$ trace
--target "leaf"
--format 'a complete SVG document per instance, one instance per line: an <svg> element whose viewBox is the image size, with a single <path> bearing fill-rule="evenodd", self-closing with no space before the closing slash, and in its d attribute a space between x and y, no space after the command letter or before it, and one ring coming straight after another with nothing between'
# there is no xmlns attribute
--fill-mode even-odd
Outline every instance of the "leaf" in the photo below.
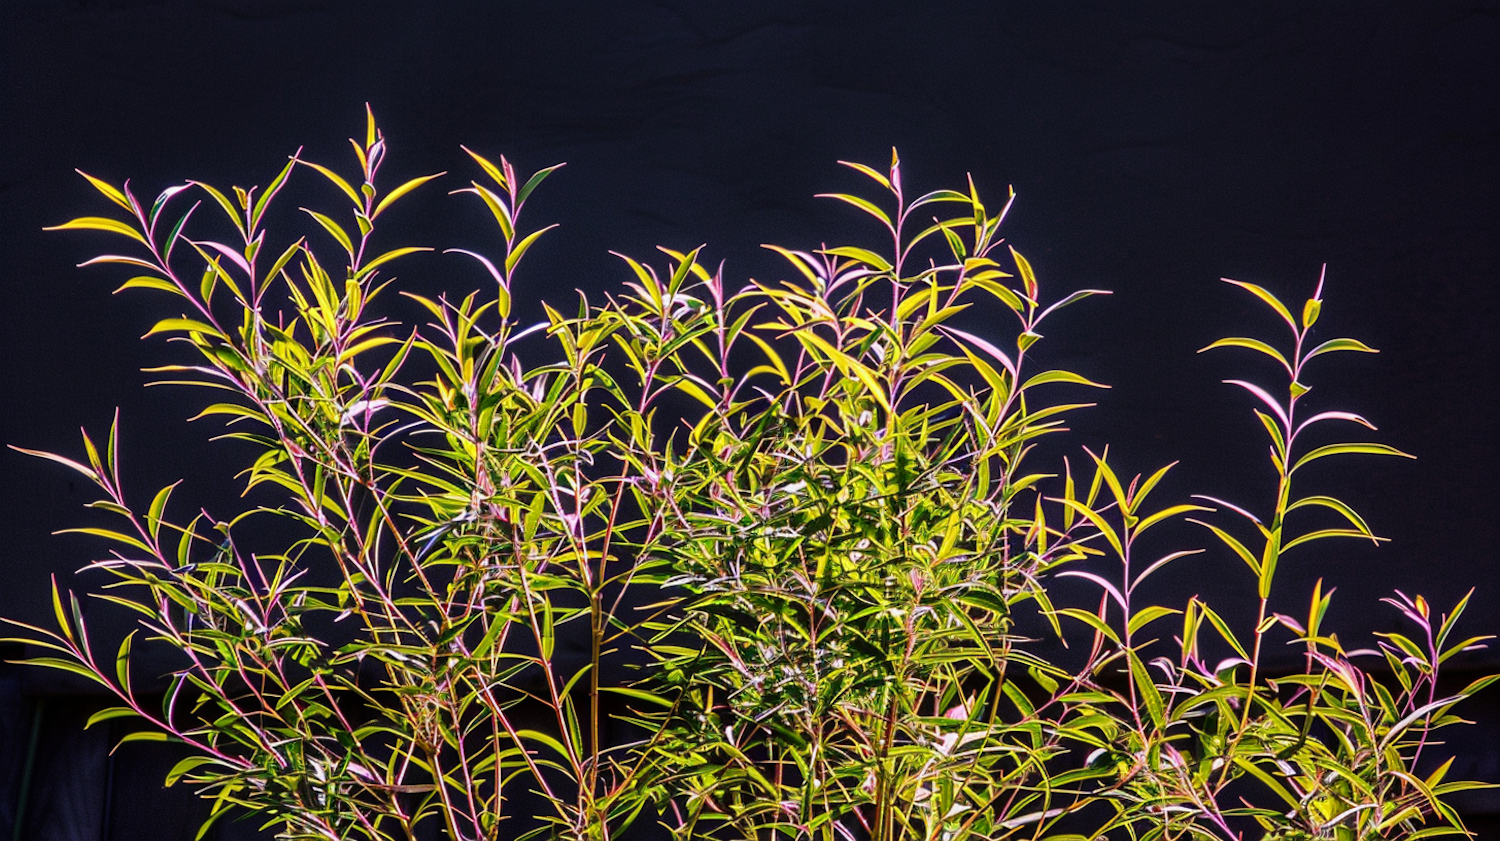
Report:
<svg viewBox="0 0 1500 841"><path fill-rule="evenodd" d="M686 375L676 379L674 383L675 387L690 395L712 410L719 404L692 376Z"/></svg>
<svg viewBox="0 0 1500 841"><path fill-rule="evenodd" d="M265 191L255 203L252 209L249 224L252 229L258 228L262 216L272 200L279 192L298 161L297 157L293 155L288 160L280 172L272 180Z"/></svg>
<svg viewBox="0 0 1500 841"><path fill-rule="evenodd" d="M119 686L128 692L130 687L129 673L130 655L133 639L137 631L133 629L123 638L119 647L116 658L116 673Z"/></svg>
<svg viewBox="0 0 1500 841"><path fill-rule="evenodd" d="M401 197L424 184L446 174L446 171L413 179L393 190L381 199L370 215L371 220L375 219L388 207Z"/></svg>
<svg viewBox="0 0 1500 841"><path fill-rule="evenodd" d="M320 173L343 192L357 208L363 206L361 199L354 189L341 177L326 167L309 161L299 159L298 162L310 167Z"/></svg>
<svg viewBox="0 0 1500 841"><path fill-rule="evenodd" d="M86 666L72 660L50 657L33 657L25 660L27 664L46 668L50 668L73 673L106 687L113 688L105 679Z"/></svg>
<svg viewBox="0 0 1500 841"><path fill-rule="evenodd" d="M1092 381L1078 374L1062 370L1050 370L1036 375L1028 379L1022 386L1022 390L1027 390L1038 385L1061 382L1083 385L1091 387L1107 389L1111 386Z"/></svg>
<svg viewBox="0 0 1500 841"><path fill-rule="evenodd" d="M637 689L625 687L600 687L600 691L648 703L657 706L668 708L675 706L672 701L652 693Z"/></svg>
<svg viewBox="0 0 1500 841"><path fill-rule="evenodd" d="M1299 499L1286 507L1287 512L1308 506L1323 507L1336 511L1347 519L1359 532L1368 537L1373 537L1373 533L1360 515L1351 507L1342 501L1332 497L1319 495L1315 495Z"/></svg>
<svg viewBox="0 0 1500 841"><path fill-rule="evenodd" d="M126 735L120 739L116 746L116 749L125 744L135 742L168 742L173 740L167 733L156 731L138 731Z"/></svg>
<svg viewBox="0 0 1500 841"><path fill-rule="evenodd" d="M1089 289L1082 289L1074 292L1047 307L1035 321L1039 323L1054 311L1061 309L1083 299L1098 295L1108 295L1112 294L1109 290Z"/></svg>
<svg viewBox="0 0 1500 841"><path fill-rule="evenodd" d="M1102 516L1086 505L1070 498L1051 498L1051 501L1061 503L1071 510L1085 517L1095 526L1106 539L1117 556L1124 557L1123 544L1115 531Z"/></svg>
<svg viewBox="0 0 1500 841"><path fill-rule="evenodd" d="M159 530L162 523L165 508L172 493L179 484L180 480L162 488L153 499L148 509L146 517L148 532L154 541L158 540Z"/></svg>
<svg viewBox="0 0 1500 841"><path fill-rule="evenodd" d="M1258 779L1295 810L1301 807L1301 800L1293 795L1287 788L1248 758L1236 755L1232 759L1233 763L1245 770Z"/></svg>
<svg viewBox="0 0 1500 841"><path fill-rule="evenodd" d="M1197 352L1201 353L1210 350L1225 347L1240 347L1254 350L1271 357L1281 364L1287 371L1289 375L1293 373L1293 367L1279 351L1264 342L1252 338L1230 337L1217 340Z"/></svg>
<svg viewBox="0 0 1500 841"><path fill-rule="evenodd" d="M1195 601L1203 617L1208 619L1224 641L1228 643L1235 652L1243 660L1248 663L1251 659L1223 619L1205 603L1200 600Z"/></svg>
<svg viewBox="0 0 1500 841"><path fill-rule="evenodd" d="M1320 313L1322 301L1317 298L1310 298L1305 303L1302 315L1302 324L1304 329L1310 328L1316 321Z"/></svg>
<svg viewBox="0 0 1500 841"><path fill-rule="evenodd" d="M1017 369L1015 363L1002 351L989 342L979 337L956 328L941 325L936 328L951 338L962 339L966 343L983 351L1000 362L1013 379L1017 377Z"/></svg>
<svg viewBox="0 0 1500 841"><path fill-rule="evenodd" d="M1029 299L1034 302L1038 300L1038 283L1033 269L1029 262L1013 247L1008 246L1011 254L1017 266L1019 274L1022 278Z"/></svg>
<svg viewBox="0 0 1500 841"><path fill-rule="evenodd" d="M1337 338L1323 342L1306 354L1304 361L1319 355L1332 352L1347 351L1370 353L1379 353L1377 350L1357 340L1350 338Z"/></svg>
<svg viewBox="0 0 1500 841"><path fill-rule="evenodd" d="M98 482L100 477L96 471L78 462L59 455L43 451L27 449L13 445L8 445L11 449L24 454L53 461L66 466L88 477L91 481Z"/></svg>
<svg viewBox="0 0 1500 841"><path fill-rule="evenodd" d="M1127 602L1115 585L1097 574L1078 570L1064 570L1056 573L1057 577L1076 577L1090 581L1101 587L1115 602L1123 612L1127 606Z"/></svg>
<svg viewBox="0 0 1500 841"><path fill-rule="evenodd" d="M1077 608L1060 608L1055 611L1055 615L1071 617L1085 623L1106 638L1118 644L1120 641L1118 635L1098 616L1088 611Z"/></svg>
<svg viewBox="0 0 1500 841"><path fill-rule="evenodd" d="M220 761L213 757L207 756L190 756L180 761L170 769L165 778L165 786L170 787L201 766L208 764L214 764Z"/></svg>
<svg viewBox="0 0 1500 841"><path fill-rule="evenodd" d="M435 249L428 247L402 247L382 254L360 267L360 275L365 275L377 267L398 258L415 253L432 251Z"/></svg>
<svg viewBox="0 0 1500 841"><path fill-rule="evenodd" d="M476 182L470 182L475 185L472 190L466 190L458 192L471 192L479 196L491 212L497 223L504 238L509 242L514 237L514 225L511 212L503 199L492 191Z"/></svg>
<svg viewBox="0 0 1500 841"><path fill-rule="evenodd" d="M836 248L822 249L819 253L849 258L864 264L880 272L890 272L893 266L881 256L866 249L850 246L841 246Z"/></svg>
<svg viewBox="0 0 1500 841"><path fill-rule="evenodd" d="M837 163L851 168L865 175L883 186L885 189L890 190L892 187L890 180L884 175L873 169L863 164L840 160Z"/></svg>
<svg viewBox="0 0 1500 841"><path fill-rule="evenodd" d="M125 544L149 554L151 550L146 544L136 537L112 530L94 527L78 527L60 530L56 534L86 534Z"/></svg>
<svg viewBox="0 0 1500 841"><path fill-rule="evenodd" d="M539 170L532 175L516 194L516 201L518 205L526 201L529 196L542 181L552 173L566 165L560 163Z"/></svg>
<svg viewBox="0 0 1500 841"><path fill-rule="evenodd" d="M484 170L503 190L509 190L509 185L507 180L501 169L497 167L487 159L464 146L459 147L473 158Z"/></svg>
<svg viewBox="0 0 1500 841"><path fill-rule="evenodd" d="M162 268L154 263L137 258L121 255L106 254L98 256L79 264L80 268L93 265L107 263L114 263L128 265L152 271L161 272Z"/></svg>
<svg viewBox="0 0 1500 841"><path fill-rule="evenodd" d="M1336 528L1338 529L1324 529L1308 533L1286 542L1281 548L1283 553L1298 545L1332 537L1342 537L1366 539L1374 541L1377 545L1381 542L1388 540L1388 538L1378 538L1365 531L1350 529Z"/></svg>
<svg viewBox="0 0 1500 841"><path fill-rule="evenodd" d="M845 194L829 194L825 193L814 196L820 198L833 198L849 204L872 216L882 223L887 229L894 231L895 227L888 215L880 208L867 200L856 196ZM881 270L888 270L888 266Z"/></svg>
<svg viewBox="0 0 1500 841"><path fill-rule="evenodd" d="M1271 293L1265 289L1257 285L1225 278L1220 278L1224 282L1229 283L1247 290L1267 304L1292 328L1294 335L1299 333L1298 325L1285 305Z"/></svg>
<svg viewBox="0 0 1500 841"><path fill-rule="evenodd" d="M1203 553L1204 549L1194 549L1192 550L1183 550L1171 553L1154 562L1138 575L1130 588L1133 589L1141 584L1148 576L1169 563L1180 558Z"/></svg>
<svg viewBox="0 0 1500 841"><path fill-rule="evenodd" d="M513 272L515 267L524 255L542 235L559 226L556 224L552 224L529 234L513 247L506 257L505 266L507 273Z"/></svg>
<svg viewBox="0 0 1500 841"><path fill-rule="evenodd" d="M1288 472L1292 473L1311 461L1333 455L1344 454L1368 454L1397 456L1407 458L1416 458L1414 456L1384 444L1372 443L1343 443L1327 445L1317 448L1302 456Z"/></svg>
<svg viewBox="0 0 1500 841"><path fill-rule="evenodd" d="M180 296L187 297L175 284L165 279L151 276L138 276L128 280L116 289L115 293L134 288L154 289L169 292Z"/></svg>
<svg viewBox="0 0 1500 841"><path fill-rule="evenodd" d="M94 230L108 232L127 236L144 245L150 245L145 237L131 225L117 220L101 217L80 217L59 225L42 228L46 231L73 230Z"/></svg>
<svg viewBox="0 0 1500 841"><path fill-rule="evenodd" d="M352 261L355 254L355 250L349 235L331 218L321 213L305 208L300 208L306 213L313 217L338 243L346 252Z"/></svg>
<svg viewBox="0 0 1500 841"><path fill-rule="evenodd" d="M1406 730L1419 720L1464 699L1465 695L1456 695L1437 700L1419 707L1391 726L1381 741L1379 749L1383 750L1389 746Z"/></svg>
<svg viewBox="0 0 1500 841"><path fill-rule="evenodd" d="M134 212L135 208L131 205L122 191L104 181L86 173L79 169L74 170L90 182L97 190L119 206L130 212Z"/></svg>
<svg viewBox="0 0 1500 841"><path fill-rule="evenodd" d="M1128 620L1127 631L1132 636L1145 626L1162 617L1181 614L1181 610L1152 605L1139 611Z"/></svg>
<svg viewBox="0 0 1500 841"><path fill-rule="evenodd" d="M1237 385L1249 391L1273 411L1281 422L1283 430L1290 430L1291 424L1287 412L1270 394L1260 387L1250 382L1239 380L1224 380L1225 383Z"/></svg>
<svg viewBox="0 0 1500 841"><path fill-rule="evenodd" d="M210 325L193 319L183 318L167 318L156 323L142 338L164 332L176 332L199 333L221 339L225 339L222 333Z"/></svg>
<svg viewBox="0 0 1500 841"><path fill-rule="evenodd" d="M109 720L126 717L139 716L138 712L130 707L120 706L111 706L98 711L89 716L84 729L90 729L96 724Z"/></svg>
<svg viewBox="0 0 1500 841"><path fill-rule="evenodd" d="M1125 653L1127 657L1131 674L1138 691L1146 705L1148 714L1152 723L1157 730L1161 730L1165 725L1164 702L1160 692L1142 661L1133 649L1126 649Z"/></svg>

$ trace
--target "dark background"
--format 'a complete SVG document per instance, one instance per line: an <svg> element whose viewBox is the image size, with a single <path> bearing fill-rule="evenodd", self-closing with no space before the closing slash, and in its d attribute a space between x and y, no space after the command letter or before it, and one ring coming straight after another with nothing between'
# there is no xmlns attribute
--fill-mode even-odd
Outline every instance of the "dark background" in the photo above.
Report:
<svg viewBox="0 0 1500 841"><path fill-rule="evenodd" d="M1420 458L1335 460L1318 475L1393 543L1329 545L1307 553L1277 584L1280 609L1294 611L1320 576L1339 588L1331 621L1350 640L1397 625L1378 599L1399 587L1446 607L1475 585L1470 632L1500 629L1497 423L1497 132L1500 8L1495 2L1332 3L576 3L13 0L0 4L0 396L0 442L78 455L78 425L102 433L119 406L127 481L139 496L185 476L184 500L231 500L233 467L207 425L183 423L202 395L143 387L141 368L179 358L162 342L136 340L164 310L153 295L108 295L128 274L72 266L117 243L91 234L42 234L41 227L112 209L70 170L75 167L149 195L183 179L264 185L293 151L345 168L369 101L388 139L390 182L444 169L453 174L393 220L414 244L491 249L496 243L462 200L440 197L476 175L457 145L511 158L523 170L568 161L527 209L533 224L562 223L531 255L517 293L567 302L575 289L609 289L626 277L611 249L646 258L657 243L685 250L704 242L733 278L781 276L759 243L805 248L871 235L850 210L811 196L862 187L835 159L882 164L895 144L916 189L959 186L968 171L994 206L1012 184L1019 196L1006 227L1008 240L1031 259L1052 298L1085 286L1116 292L1064 312L1047 331L1053 360L1113 386L1056 452L1103 446L1131 473L1182 460L1162 494L1207 493L1264 509L1270 472L1248 398L1219 380L1274 374L1246 352L1193 353L1230 332L1272 336L1278 323L1219 276L1257 282L1299 305L1329 264L1321 336L1354 335L1383 350L1379 356L1343 354L1313 372L1313 405L1359 411L1380 426L1379 438ZM0 665L0 841L12 836L29 744L37 743L19 839L190 839L195 807L187 791L160 791L165 755L131 748L108 758L109 730L78 731L84 716L104 702L44 675ZM47 625L49 576L73 587L94 546L49 532L85 521L88 495L60 466L0 453L0 615ZM1179 563L1158 596L1247 602L1253 586L1240 564L1212 554ZM1483 722L1459 738L1456 773L1500 780L1500 709L1492 696L1469 708ZM402 270L428 289L476 287L473 266L435 257ZM1493 651L1462 663L1471 672L1500 666ZM1475 816L1500 810L1492 797L1464 801ZM1204 534L1184 531L1172 539L1204 546ZM229 826L218 838L248 837L248 826Z"/></svg>

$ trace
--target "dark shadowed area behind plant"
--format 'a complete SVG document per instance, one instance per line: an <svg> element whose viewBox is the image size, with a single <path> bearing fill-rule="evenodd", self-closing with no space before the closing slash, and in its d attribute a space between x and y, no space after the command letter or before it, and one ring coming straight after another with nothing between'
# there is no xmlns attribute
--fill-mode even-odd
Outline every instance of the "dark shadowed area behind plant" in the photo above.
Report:
<svg viewBox="0 0 1500 841"><path fill-rule="evenodd" d="M1052 289L1112 288L1113 299L1070 311L1053 363L1114 385L1100 408L1072 416L1078 442L1101 447L1130 475L1182 457L1157 494L1257 499L1272 489L1252 469L1265 456L1230 386L1216 385L1238 361L1191 353L1225 333L1269 334L1277 320L1251 321L1243 302L1211 282L1221 274L1262 283L1290 300L1305 297L1326 260L1331 308L1318 329L1363 338L1384 354L1331 364L1310 401L1357 407L1416 462L1369 460L1343 494L1392 545L1331 547L1283 570L1289 591L1306 593L1319 575L1340 588L1331 617L1350 633L1397 628L1368 606L1395 585L1448 605L1477 583L1476 609L1492 615L1493 524L1482 503L1493 496L1491 285L1495 261L1494 6L1430 5L1353 18L1287 7L1187 12L1166 6L1073 17L1023 8L932 14L772 7L714 20L662 7L517 13L418 14L404 5L254 8L228 4L20 4L6 8L5 234L12 303L5 308L7 359L5 442L76 454L76 425L102 429L121 405L127 484L151 489L186 476L195 500L233 499L222 475L202 466L237 452L181 422L190 404L167 390L141 394L139 368L168 361L164 345L136 344L157 311L66 267L94 253L35 229L89 212L89 190L67 172L74 165L150 194L188 174L216 183L265 184L278 156L310 143L310 159L334 162L360 101L372 100L396 146L394 179L454 167L456 143L537 165L570 161L528 212L565 225L540 243L518 308L614 287L629 275L605 250L645 255L660 241L685 251L708 240L707 260L739 278L784 276L758 242L801 244L802 231L854 232L853 217L815 206L808 193L848 189L829 166L837 157L876 161L897 143L921 183L958 185L967 169L991 197L1014 183L1021 197L1006 232ZM110 761L103 749L125 731L74 734L95 699L63 700L68 688L7 672L8 686L0 815L13 808L32 722L43 726L32 780L39 837L146 837L160 814L140 806L157 760L129 744ZM54 541L46 532L74 524L85 490L12 455L4 613L44 623L48 574L67 576L94 553L83 539ZM1244 566L1225 554L1185 560L1152 597L1170 604L1246 586ZM411 224L412 243L471 248L488 234L436 201ZM416 257L402 275L420 285L454 270ZM357 43L382 45L380 62L342 62ZM1494 757L1465 753L1473 775L1494 778ZM258 69L219 57L261 51ZM249 128L225 103L267 116ZM1457 747L1475 751L1494 739L1472 738Z"/></svg>

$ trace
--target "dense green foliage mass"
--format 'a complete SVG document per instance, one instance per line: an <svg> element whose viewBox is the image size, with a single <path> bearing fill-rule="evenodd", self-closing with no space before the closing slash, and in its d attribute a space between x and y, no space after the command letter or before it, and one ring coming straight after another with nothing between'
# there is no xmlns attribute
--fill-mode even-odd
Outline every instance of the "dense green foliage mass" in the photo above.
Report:
<svg viewBox="0 0 1500 841"><path fill-rule="evenodd" d="M667 250L659 267L625 258L631 280L601 301L580 300L528 328L512 317L512 277L540 231L521 228L522 206L554 166L526 178L476 153L469 194L499 227L496 253L462 252L492 278L487 294L431 298L393 295L390 263L421 248L376 249L393 204L437 175L389 188L377 180L387 146L371 118L351 178L296 157L262 191L179 184L145 205L129 190L85 176L119 212L58 226L115 233L134 250L90 260L132 268L126 287L166 295L180 312L155 326L192 355L166 376L207 386L229 435L255 447L242 511L192 515L167 486L142 506L121 486L114 431L80 461L40 452L91 480L118 526L77 530L109 540L111 553L92 565L112 586L95 596L139 614L142 633L182 655L162 702L140 690L129 637L101 651L71 594L56 593L56 629L23 626L27 642L51 651L32 661L92 679L120 700L93 720L132 717L142 728L126 739L177 739L195 752L170 774L213 800L216 817L240 805L293 839L609 839L656 821L681 839L1409 839L1464 832L1444 796L1475 784L1449 780L1431 742L1483 680L1450 697L1436 692L1440 664L1483 640L1454 635L1462 603L1440 616L1421 597L1390 600L1415 629L1351 651L1322 624L1330 596L1315 589L1306 610L1278 613L1277 566L1317 540L1379 538L1345 502L1300 491L1302 475L1346 454L1405 455L1383 444L1308 438L1308 428L1374 428L1352 412L1306 410L1308 368L1323 354L1372 350L1353 338L1314 339L1323 285L1295 313L1262 287L1237 283L1286 322L1283 341L1225 338L1210 347L1247 349L1275 359L1287 376L1274 386L1241 381L1268 436L1276 497L1256 503L1159 501L1164 468L1148 476L1119 476L1104 453L1034 469L1036 442L1079 406L1050 399L1096 385L1074 372L1032 369L1043 322L1096 289L1053 298L998 232L1009 207L990 208L973 189L908 193L897 157L881 170L851 163L874 195L832 195L872 219L876 245L774 250L788 261L790 282L735 285L692 253ZM1143 604L1138 587L1199 547L1151 558L1137 549L1148 530L1187 517L1214 550L1244 561L1256 623L1234 628L1210 603ZM270 244L266 222L288 177L324 179L344 207L307 213L309 237ZM1268 641L1300 645L1305 668L1271 676L1261 661ZM1097 589L1097 601L1072 605L1053 598L1063 576ZM976 312L1013 329L983 336L958 328Z"/></svg>

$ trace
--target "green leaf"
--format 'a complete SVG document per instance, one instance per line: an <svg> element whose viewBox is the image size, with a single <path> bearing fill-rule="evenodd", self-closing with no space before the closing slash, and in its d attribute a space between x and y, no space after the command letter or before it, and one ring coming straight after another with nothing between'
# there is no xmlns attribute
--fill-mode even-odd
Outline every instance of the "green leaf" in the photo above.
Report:
<svg viewBox="0 0 1500 841"><path fill-rule="evenodd" d="M1260 563L1256 558L1240 541L1222 529L1203 521L1190 518L1187 521L1206 527L1216 535L1222 543L1233 551L1244 562L1258 578L1262 569Z"/></svg>
<svg viewBox="0 0 1500 841"><path fill-rule="evenodd" d="M429 247L402 247L382 254L360 267L360 276L367 274L379 266L396 259L410 254L435 250Z"/></svg>
<svg viewBox="0 0 1500 841"><path fill-rule="evenodd" d="M1125 653L1127 657L1131 674L1141 698L1145 702L1150 719L1157 730L1162 729L1165 725L1164 702L1160 692L1151 677L1147 669L1133 649L1126 649Z"/></svg>
<svg viewBox="0 0 1500 841"><path fill-rule="evenodd" d="M1337 338L1323 342L1306 354L1304 360L1310 359L1316 356L1330 352L1347 351L1370 353L1378 353L1377 350L1357 340L1350 338Z"/></svg>
<svg viewBox="0 0 1500 841"><path fill-rule="evenodd" d="M893 189L889 178L870 167L859 163L840 160L837 163L853 169L865 175L878 183L887 190Z"/></svg>
<svg viewBox="0 0 1500 841"><path fill-rule="evenodd" d="M162 278L147 276L139 276L130 279L116 289L116 293L129 289L136 288L154 289L169 292L180 296L187 297L176 284Z"/></svg>
<svg viewBox="0 0 1500 841"><path fill-rule="evenodd" d="M473 158L496 183L504 190L510 190L508 181L502 170L487 159L466 147L462 146L460 148Z"/></svg>
<svg viewBox="0 0 1500 841"><path fill-rule="evenodd" d="M111 706L98 711L89 716L84 729L90 729L96 724L118 718L140 716L135 709L123 706Z"/></svg>
<svg viewBox="0 0 1500 841"><path fill-rule="evenodd" d="M125 744L135 742L168 742L173 740L169 734L158 731L138 731L126 735L120 739L116 746L117 748Z"/></svg>
<svg viewBox="0 0 1500 841"><path fill-rule="evenodd" d="M314 169L326 178L343 192L356 207L363 207L363 202L354 189L341 177L326 167L309 161L299 159L299 162Z"/></svg>
<svg viewBox="0 0 1500 841"><path fill-rule="evenodd" d="M186 318L168 318L157 322L142 338L165 332L177 332L198 333L221 339L225 339L224 335L212 326L203 322Z"/></svg>
<svg viewBox="0 0 1500 841"><path fill-rule="evenodd" d="M1320 314L1322 301L1316 298L1310 298L1305 303L1302 316L1302 324L1304 329L1311 328L1316 321Z"/></svg>
<svg viewBox="0 0 1500 841"><path fill-rule="evenodd" d="M133 639L137 631L133 630L123 638L119 647L116 659L116 672L120 687L128 691L130 686L129 671L130 655Z"/></svg>
<svg viewBox="0 0 1500 841"><path fill-rule="evenodd" d="M529 196L542 181L552 173L566 165L560 163L539 170L532 175L516 194L516 201L518 205L525 202Z"/></svg>
<svg viewBox="0 0 1500 841"><path fill-rule="evenodd" d="M87 180L101 193L128 212L134 213L135 209L127 199L126 195L120 190L104 181L86 173L79 169L74 170Z"/></svg>
<svg viewBox="0 0 1500 841"><path fill-rule="evenodd" d="M1204 602L1197 600L1197 605L1203 616L1208 619L1224 641L1228 643L1239 657L1248 662L1251 658L1222 618Z"/></svg>
<svg viewBox="0 0 1500 841"><path fill-rule="evenodd" d="M1127 625L1128 633L1132 636L1145 626L1156 620L1166 616L1182 614L1181 610L1152 605L1136 612L1130 619Z"/></svg>
<svg viewBox="0 0 1500 841"><path fill-rule="evenodd" d="M1109 640L1118 644L1120 640L1116 632L1105 623L1098 615L1079 608L1060 608L1055 611L1056 615L1070 617L1086 624Z"/></svg>
<svg viewBox="0 0 1500 841"><path fill-rule="evenodd" d="M1139 536L1152 526L1171 518L1186 513L1198 511L1209 511L1214 510L1203 506L1188 504L1171 506L1146 517L1136 525L1133 534ZM1137 503L1141 495L1137 494Z"/></svg>
<svg viewBox="0 0 1500 841"><path fill-rule="evenodd" d="M1089 520L1100 532L1118 557L1124 557L1123 545L1114 528L1098 513L1091 508L1073 499L1063 498L1052 498L1051 501L1061 503L1071 510Z"/></svg>
<svg viewBox="0 0 1500 841"><path fill-rule="evenodd" d="M894 231L894 225L888 215L876 205L862 198L846 194L829 194L825 193L814 196L820 198L833 198L849 204L861 210L877 219L888 229Z"/></svg>
<svg viewBox="0 0 1500 841"><path fill-rule="evenodd" d="M280 172L270 183L265 191L255 203L250 215L250 225L252 229L259 227L260 220L273 197L278 193L298 161L295 157L290 157ZM274 271L270 274L274 277Z"/></svg>
<svg viewBox="0 0 1500 841"><path fill-rule="evenodd" d="M169 787L174 785L187 775L204 765L215 764L219 761L214 758L207 756L190 756L180 761L170 769L165 778L165 786Z"/></svg>
<svg viewBox="0 0 1500 841"><path fill-rule="evenodd" d="M70 672L106 687L110 687L108 681L89 668L73 660L50 657L32 657L24 661L28 664Z"/></svg>
<svg viewBox="0 0 1500 841"><path fill-rule="evenodd" d="M446 172L441 172L436 174L415 178L401 185L382 198L370 215L371 220L377 217L388 207L401 197L424 184L446 174Z"/></svg>
<svg viewBox="0 0 1500 841"><path fill-rule="evenodd" d="M64 465L80 473L97 483L100 477L96 471L80 463L57 454L24 448L13 445L8 445L11 449L24 454L48 460Z"/></svg>
<svg viewBox="0 0 1500 841"><path fill-rule="evenodd" d="M1238 347L1250 349L1264 354L1274 359L1286 369L1289 375L1293 372L1293 367L1280 352L1265 342L1251 338L1231 337L1218 340L1197 351L1201 353L1210 350L1225 347Z"/></svg>
<svg viewBox="0 0 1500 841"><path fill-rule="evenodd" d="M1396 456L1408 458L1416 457L1388 445L1375 443L1342 443L1322 446L1311 451L1299 458L1288 473L1292 473L1309 462L1329 456L1341 454L1367 454Z"/></svg>
<svg viewBox="0 0 1500 841"><path fill-rule="evenodd" d="M1038 299L1038 283L1033 269L1029 262L1013 247L1008 246L1019 273L1023 281L1028 298L1035 303Z"/></svg>
<svg viewBox="0 0 1500 841"><path fill-rule="evenodd" d="M559 226L552 224L533 232L518 242L505 258L505 267L507 273L513 272L515 267L530 248L543 234Z"/></svg>
<svg viewBox="0 0 1500 841"><path fill-rule="evenodd" d="M80 217L56 226L44 227L45 231L74 230L94 230L108 232L127 236L144 245L150 245L145 237L131 225L117 220L101 217Z"/></svg>
<svg viewBox="0 0 1500 841"><path fill-rule="evenodd" d="M1340 528L1324 529L1304 534L1284 543L1280 549L1283 553L1296 546L1322 539L1336 537L1358 538L1371 540L1377 544L1384 539L1376 537L1364 530Z"/></svg>
<svg viewBox="0 0 1500 841"><path fill-rule="evenodd" d="M1290 326L1295 336L1299 332L1298 325L1285 305L1271 293L1265 289L1257 285L1225 278L1221 278L1224 282L1232 284L1249 291L1268 305Z"/></svg>
<svg viewBox="0 0 1500 841"><path fill-rule="evenodd" d="M600 687L600 691L671 709L674 705L672 701L655 694L634 688L624 687Z"/></svg>
<svg viewBox="0 0 1500 841"><path fill-rule="evenodd" d="M893 266L881 256L866 249L850 246L842 246L823 250L820 253L852 259L864 264L881 273L887 273L891 271Z"/></svg>
<svg viewBox="0 0 1500 841"><path fill-rule="evenodd" d="M96 527L77 527L68 529L59 530L56 534L85 534L104 538L115 542L122 543L150 554L151 550L146 544L137 537L120 532Z"/></svg>
<svg viewBox="0 0 1500 841"><path fill-rule="evenodd" d="M1262 769L1251 759L1241 756L1233 756L1232 762L1249 773L1269 788L1280 798L1294 809L1301 808L1301 800L1290 792L1285 786Z"/></svg>
<svg viewBox="0 0 1500 841"><path fill-rule="evenodd" d="M352 261L355 252L354 247L348 234L331 218L321 213L305 208L301 209L314 218L340 245L346 252Z"/></svg>
<svg viewBox="0 0 1500 841"><path fill-rule="evenodd" d="M1028 379L1022 386L1022 390L1028 390L1035 386L1044 384L1062 382L1083 385L1091 387L1107 389L1111 386L1092 381L1078 374L1062 370L1050 370L1036 375Z"/></svg>

